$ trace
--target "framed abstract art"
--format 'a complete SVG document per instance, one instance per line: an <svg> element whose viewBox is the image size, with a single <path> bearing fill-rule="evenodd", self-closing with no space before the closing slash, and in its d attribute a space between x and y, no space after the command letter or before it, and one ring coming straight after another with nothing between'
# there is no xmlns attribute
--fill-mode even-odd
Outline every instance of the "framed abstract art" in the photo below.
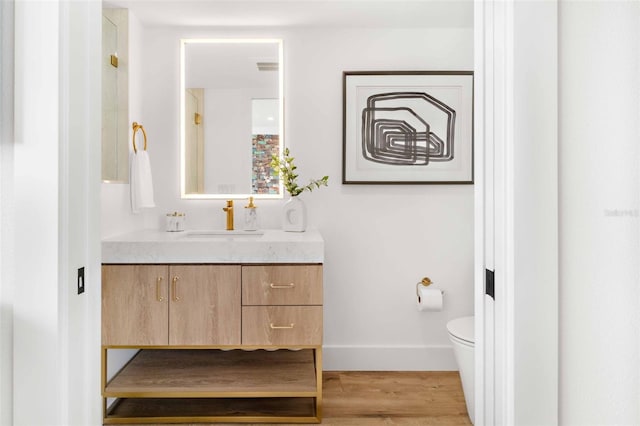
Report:
<svg viewBox="0 0 640 426"><path fill-rule="evenodd" d="M343 72L343 184L473 184L473 71L405 71L399 72L380 71L376 72Z"/></svg>

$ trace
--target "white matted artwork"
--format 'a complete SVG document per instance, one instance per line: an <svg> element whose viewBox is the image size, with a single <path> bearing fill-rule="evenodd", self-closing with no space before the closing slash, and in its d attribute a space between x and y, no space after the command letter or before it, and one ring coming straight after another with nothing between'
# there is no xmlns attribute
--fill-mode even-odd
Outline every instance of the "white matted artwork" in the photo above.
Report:
<svg viewBox="0 0 640 426"><path fill-rule="evenodd" d="M381 71L377 72L343 72L343 184L473 184L473 71L410 71L398 72Z"/></svg>

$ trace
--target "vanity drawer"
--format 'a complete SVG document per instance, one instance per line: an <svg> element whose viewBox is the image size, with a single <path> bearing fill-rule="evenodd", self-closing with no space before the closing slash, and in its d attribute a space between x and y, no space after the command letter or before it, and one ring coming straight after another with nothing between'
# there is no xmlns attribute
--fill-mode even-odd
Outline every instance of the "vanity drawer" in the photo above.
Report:
<svg viewBox="0 0 640 426"><path fill-rule="evenodd" d="M242 310L242 345L274 345L278 346L313 345L322 345L322 327L323 323L322 312L322 306L244 306Z"/></svg>
<svg viewBox="0 0 640 426"><path fill-rule="evenodd" d="M322 305L323 301L322 281L322 265L271 265L259 266L242 266L242 305Z"/></svg>

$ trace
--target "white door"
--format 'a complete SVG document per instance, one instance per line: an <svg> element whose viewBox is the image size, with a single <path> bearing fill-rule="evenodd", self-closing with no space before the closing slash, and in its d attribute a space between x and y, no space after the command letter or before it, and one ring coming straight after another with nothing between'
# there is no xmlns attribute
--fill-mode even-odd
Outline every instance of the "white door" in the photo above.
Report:
<svg viewBox="0 0 640 426"><path fill-rule="evenodd" d="M493 16L487 12L488 6L482 2L475 2L474 41L475 45L474 88L474 116L475 232L475 348L476 352L475 369L475 426L495 424L494 408L495 390L494 379L495 375L494 364L494 297L487 295L486 278L495 271L494 252L494 153L495 131L493 112L495 107L494 102L494 88L495 66L492 47L493 41Z"/></svg>
<svg viewBox="0 0 640 426"><path fill-rule="evenodd" d="M557 83L558 68L557 1L551 0L543 2L481 1L474 3L475 13L474 28L475 48L476 226L475 308L476 324L476 425L557 425L558 401L558 331L557 327L558 297L558 219L557 150L558 146ZM486 270L494 271L495 297L486 295Z"/></svg>

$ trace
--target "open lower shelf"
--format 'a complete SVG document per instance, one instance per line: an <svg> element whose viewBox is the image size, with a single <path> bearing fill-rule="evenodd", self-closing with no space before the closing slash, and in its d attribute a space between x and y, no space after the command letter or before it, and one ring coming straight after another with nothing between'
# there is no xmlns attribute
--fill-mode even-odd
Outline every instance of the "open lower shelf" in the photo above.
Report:
<svg viewBox="0 0 640 426"><path fill-rule="evenodd" d="M315 364L313 350L307 349L295 351L283 350L273 351L259 350L251 351L233 350L227 351L212 349L143 349L105 386L103 397L148 398L152 397L171 398L190 398L223 397L227 398L276 397L317 397L317 388Z"/></svg>
<svg viewBox="0 0 640 426"><path fill-rule="evenodd" d="M316 422L315 413L315 403L313 398L175 398L140 398L130 399L118 399L110 409L105 423L118 423L118 420L127 421L132 418L142 419L146 422L167 423L175 423L177 418L191 422L236 422L240 421L253 423L266 422L272 423L277 420L281 422L299 422L306 418L309 423Z"/></svg>
<svg viewBox="0 0 640 426"><path fill-rule="evenodd" d="M179 349L167 348L163 349L141 349L105 387L103 391L104 404L104 424L153 423L215 423L219 422L266 423L319 423L321 418L322 387L320 378L321 348L294 350L263 350ZM106 374L106 349L103 353L103 375ZM116 398L114 403L107 409L106 398Z"/></svg>

